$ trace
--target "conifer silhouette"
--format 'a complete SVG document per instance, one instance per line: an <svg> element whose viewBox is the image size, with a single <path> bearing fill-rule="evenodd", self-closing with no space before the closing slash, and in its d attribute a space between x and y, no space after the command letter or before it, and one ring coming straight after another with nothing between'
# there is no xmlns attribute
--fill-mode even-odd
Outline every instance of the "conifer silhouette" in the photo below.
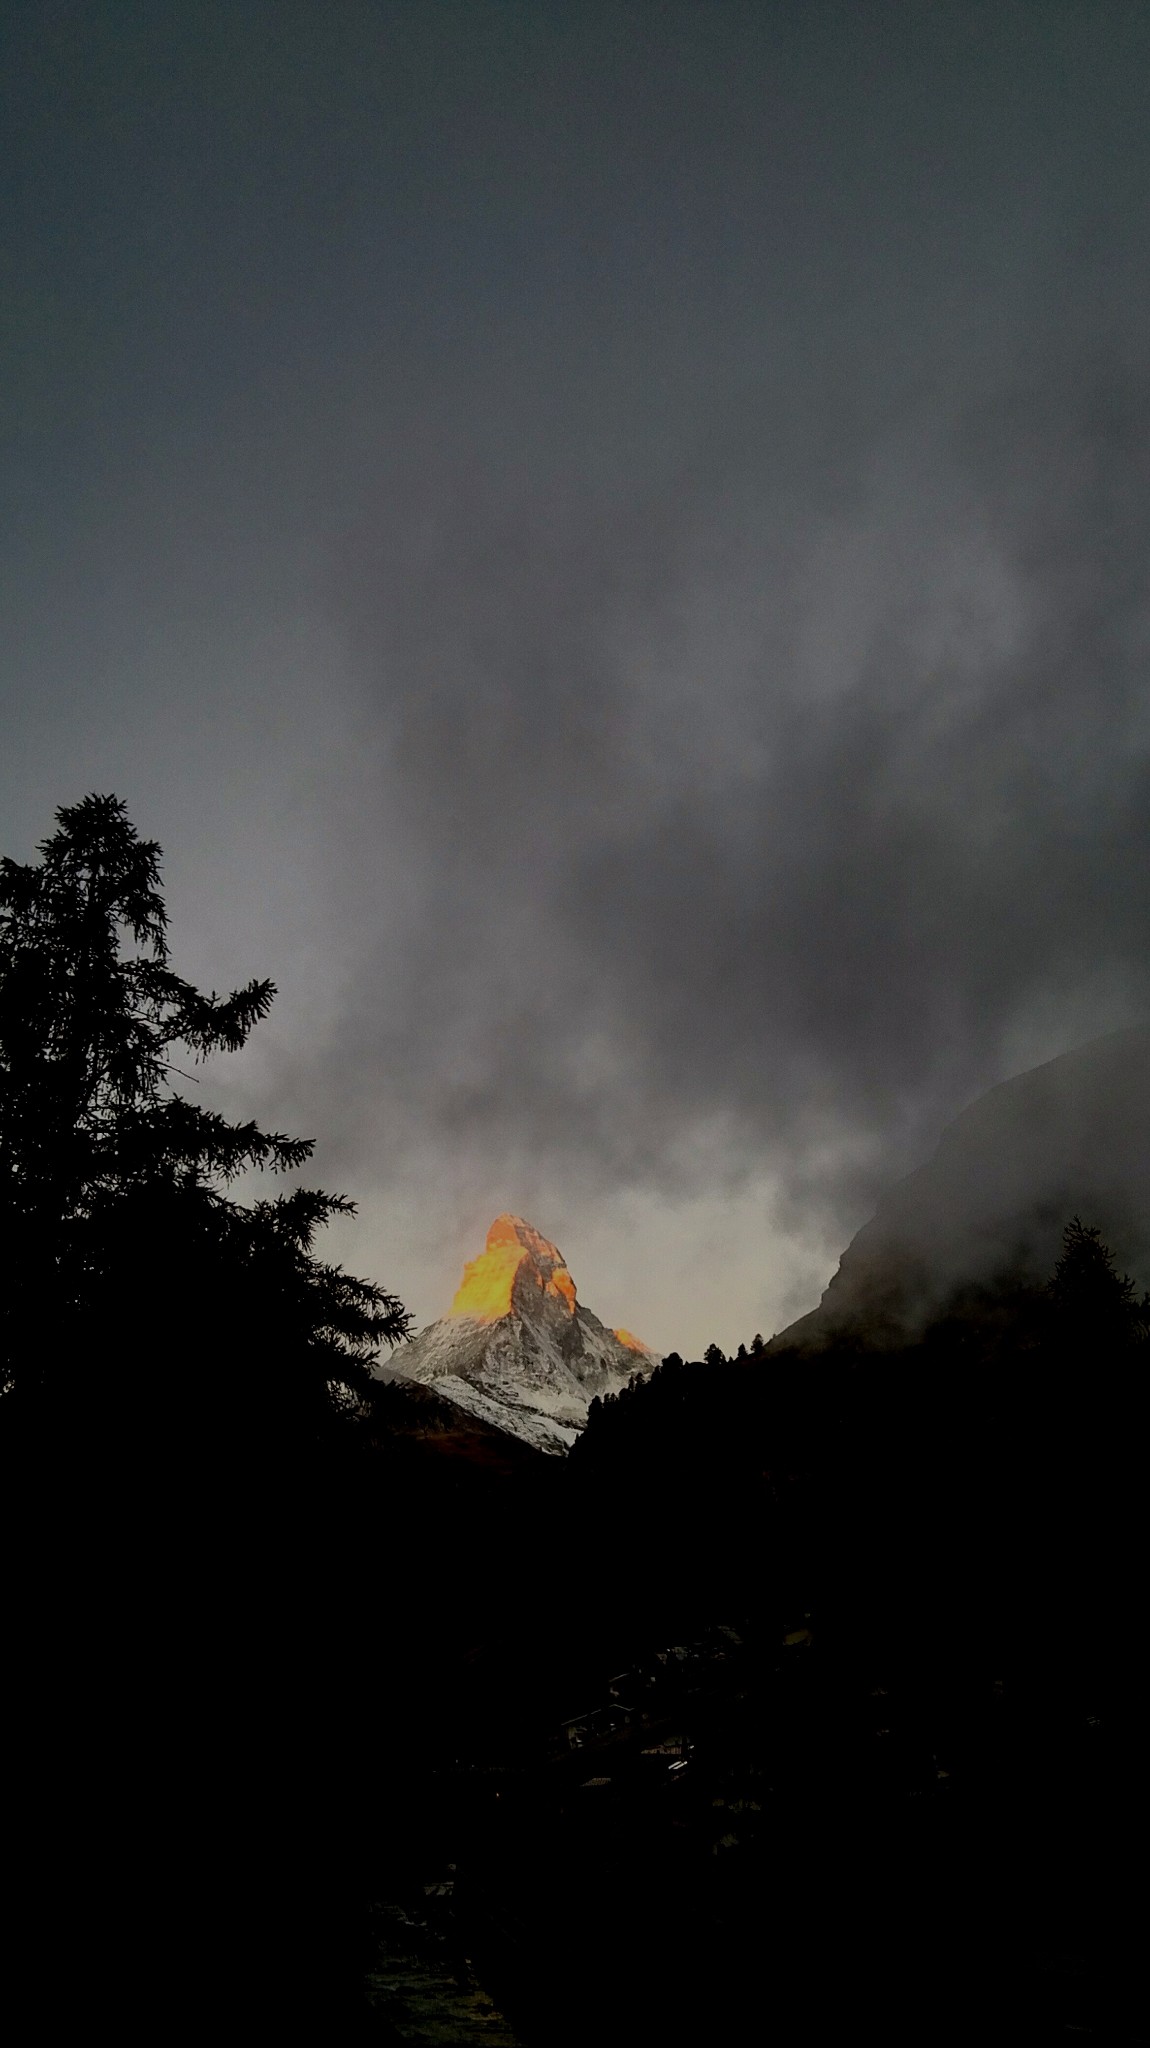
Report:
<svg viewBox="0 0 1150 2048"><path fill-rule="evenodd" d="M1132 1278L1117 1272L1112 1252L1095 1226L1087 1226L1075 1215L1063 1232L1063 1248L1047 1293L1056 1319L1056 1336L1075 1342L1089 1341L1122 1349L1144 1340L1150 1330L1150 1296L1138 1299Z"/></svg>
<svg viewBox="0 0 1150 2048"><path fill-rule="evenodd" d="M314 1410L365 1389L376 1348L406 1335L409 1318L397 1298L314 1257L315 1233L333 1216L354 1210L347 1199L304 1188L247 1203L228 1192L247 1169L293 1170L309 1157L313 1142L235 1122L186 1099L172 1083L186 1077L174 1055L195 1061L242 1047L276 995L271 980L254 980L225 997L201 993L170 969L158 844L140 839L118 797L91 795L57 812L57 831L40 845L38 865L0 862L0 1218L12 1256L13 1282L5 1296L0 1383L6 1390L67 1378L79 1355L109 1354L112 1321L120 1323L115 1372L144 1335L154 1363L174 1344L173 1309L178 1309L185 1364L191 1333L253 1366L275 1348L296 1367L295 1393L307 1378ZM281 1394L290 1402L294 1389L281 1374Z"/></svg>

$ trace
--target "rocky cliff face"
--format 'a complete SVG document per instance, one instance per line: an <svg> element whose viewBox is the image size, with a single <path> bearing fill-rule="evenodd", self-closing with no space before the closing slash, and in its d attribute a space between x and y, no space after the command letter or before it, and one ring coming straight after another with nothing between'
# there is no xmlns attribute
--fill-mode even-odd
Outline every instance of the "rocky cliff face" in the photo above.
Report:
<svg viewBox="0 0 1150 2048"><path fill-rule="evenodd" d="M465 1266L463 1280L447 1314L390 1357L390 1367L397 1375L428 1385L466 1411L547 1452L564 1454L584 1426L592 1398L618 1391L635 1372L648 1373L658 1362L657 1356L628 1332L611 1330L578 1301L575 1285L558 1249L523 1219L504 1213L490 1226L484 1252Z"/></svg>
<svg viewBox="0 0 1150 2048"><path fill-rule="evenodd" d="M772 1345L816 1349L848 1335L881 1346L913 1340L964 1289L992 1284L1000 1278L1045 1281L1053 1270L1065 1224L1073 1214L1098 1227L1141 1289L1150 1285L1150 1026L1141 1026L1106 1036L995 1087L968 1107L945 1131L933 1159L894 1188L849 1245L818 1307L772 1340Z"/></svg>

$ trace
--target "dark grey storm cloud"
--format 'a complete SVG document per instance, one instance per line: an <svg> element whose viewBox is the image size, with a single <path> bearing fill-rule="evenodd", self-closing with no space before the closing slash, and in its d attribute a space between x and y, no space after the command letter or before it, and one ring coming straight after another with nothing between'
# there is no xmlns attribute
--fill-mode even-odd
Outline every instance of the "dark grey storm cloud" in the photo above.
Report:
<svg viewBox="0 0 1150 2048"><path fill-rule="evenodd" d="M683 1202L766 1175L785 1214L853 1227L878 1184L929 1150L942 1120L1002 1074L1146 1012L1150 929L1150 512L1150 19L1126 4L946 5L280 5L266 8L26 7L8 28L14 195L8 590L12 816L29 836L80 786L116 786L165 845L197 968L276 973L285 990L271 1050L240 1085L266 1114L321 1134L328 1177L430 1210L465 1183L556 1228L624 1187Z"/></svg>
<svg viewBox="0 0 1150 2048"><path fill-rule="evenodd" d="M661 1174L692 1116L732 1115L735 1150L784 1146L801 1176L807 1141L834 1119L853 1136L861 1123L913 1153L946 1113L997 1072L1027 1020L1061 1010L1071 1037L1145 1005L1148 922L1147 417L1142 377L1118 358L1069 349L1039 378L1005 364L1000 387L961 390L884 438L838 444L842 497L805 490L801 454L783 475L761 428L652 493L587 489L560 459L524 493L488 466L462 490L436 475L404 487L416 539L387 540L358 571L355 616L387 761L388 841L419 864L426 890L383 1035L373 970L337 1044L338 1064L388 1100L397 1075L423 1126L497 1149L509 1116L536 1147L589 1150L615 1173Z"/></svg>

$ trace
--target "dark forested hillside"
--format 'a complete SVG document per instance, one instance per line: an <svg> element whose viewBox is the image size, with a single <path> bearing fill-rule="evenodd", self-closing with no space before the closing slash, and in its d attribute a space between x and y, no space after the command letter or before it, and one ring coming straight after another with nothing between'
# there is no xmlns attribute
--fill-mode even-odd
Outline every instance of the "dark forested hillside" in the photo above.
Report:
<svg viewBox="0 0 1150 2048"><path fill-rule="evenodd" d="M613 1522L673 1549L675 1582L704 1601L745 1586L775 1583L783 1605L833 1607L845 1627L880 1629L942 1653L963 1617L1041 1661L1070 1584L1095 1576L1094 1602L1126 1575L1126 1526L1139 1510L1136 1417L1149 1351L1147 1309L1094 1230L1073 1220L1050 1285L963 1289L917 1341L879 1350L846 1340L818 1352L778 1349L721 1364L667 1360L652 1377L596 1410L571 1459L573 1491L609 1505Z"/></svg>
<svg viewBox="0 0 1150 2048"><path fill-rule="evenodd" d="M756 1999L785 2040L821 2040L829 2029L882 2023L887 2039L1047 2039L1076 2024L1110 2039L1135 2039L1135 1949L1121 1854L1137 1748L1140 1652L1135 1630L1144 1518L1137 1426L1147 1355L1145 1308L1093 1230L1073 1221L1049 1287L968 1291L916 1342L885 1353L848 1346L685 1365L676 1359L596 1412L569 1466L571 1528L611 1532L590 1599L615 1642L682 1644L686 1690L665 1724L689 1744L673 1829L650 1805L616 1738L584 1766L615 1805L609 1829L555 1823L585 1898L632 1856L647 1872L630 1937L610 1963L630 1984L632 2023L657 2010L720 2030ZM714 1664L707 1629L734 1618L743 1645ZM593 1996L570 2027L592 2024Z"/></svg>

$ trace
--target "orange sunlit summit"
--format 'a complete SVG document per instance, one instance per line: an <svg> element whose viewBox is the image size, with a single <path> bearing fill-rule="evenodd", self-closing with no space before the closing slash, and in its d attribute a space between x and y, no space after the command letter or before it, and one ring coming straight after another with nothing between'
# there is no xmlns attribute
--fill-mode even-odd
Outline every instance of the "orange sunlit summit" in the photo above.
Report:
<svg viewBox="0 0 1150 2048"><path fill-rule="evenodd" d="M485 1252L465 1265L463 1279L449 1309L450 1316L467 1316L481 1322L492 1322L510 1313L515 1280L526 1265L525 1276L543 1291L565 1302L569 1314L575 1314L576 1288L558 1249L522 1219L506 1213L499 1216L488 1230Z"/></svg>

